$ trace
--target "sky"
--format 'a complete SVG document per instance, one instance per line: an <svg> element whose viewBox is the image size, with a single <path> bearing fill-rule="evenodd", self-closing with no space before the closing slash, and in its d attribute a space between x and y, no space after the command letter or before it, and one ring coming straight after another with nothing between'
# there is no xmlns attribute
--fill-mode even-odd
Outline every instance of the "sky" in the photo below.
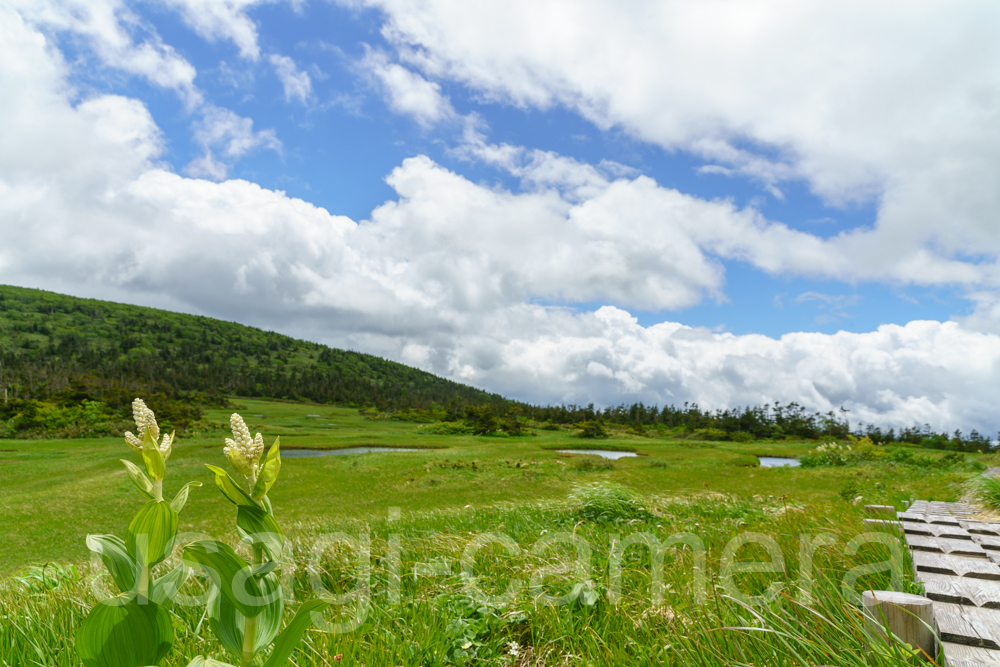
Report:
<svg viewBox="0 0 1000 667"><path fill-rule="evenodd" d="M0 282L216 317L381 356L520 400L543 404L696 403L710 409L793 401L823 412L845 408L853 422L997 433L1000 390L1000 5L995 2L869 2L494 0L225 0L0 0Z"/></svg>

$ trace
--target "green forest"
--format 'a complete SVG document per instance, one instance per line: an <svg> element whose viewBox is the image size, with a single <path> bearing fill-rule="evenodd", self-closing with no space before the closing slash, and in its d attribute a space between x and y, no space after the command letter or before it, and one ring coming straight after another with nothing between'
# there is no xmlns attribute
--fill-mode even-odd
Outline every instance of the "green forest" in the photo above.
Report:
<svg viewBox="0 0 1000 667"><path fill-rule="evenodd" d="M242 325L209 318L103 301L71 297L34 289L0 285L0 438L28 434L66 436L118 434L117 422L129 419L131 399L140 395L172 427L182 429L201 418L204 407L225 405L228 396L260 397L395 409L433 405L503 403L503 398L407 366L367 354L341 350Z"/></svg>
<svg viewBox="0 0 1000 667"><path fill-rule="evenodd" d="M975 432L935 433L927 424L898 429L849 421L847 412L814 413L795 403L707 411L695 404L647 406L642 403L613 406L535 406L508 399L372 355L343 350L221 320L9 286L0 286L0 437L86 437L122 434L129 426L131 400L142 395L167 426L181 430L204 426L204 408L226 406L230 397L270 398L358 407L374 418L461 424L449 432L524 434L524 421L540 425L579 425L583 433L601 438L604 424L630 428L636 433L708 440L846 439L848 435L954 451L990 451L991 437Z"/></svg>

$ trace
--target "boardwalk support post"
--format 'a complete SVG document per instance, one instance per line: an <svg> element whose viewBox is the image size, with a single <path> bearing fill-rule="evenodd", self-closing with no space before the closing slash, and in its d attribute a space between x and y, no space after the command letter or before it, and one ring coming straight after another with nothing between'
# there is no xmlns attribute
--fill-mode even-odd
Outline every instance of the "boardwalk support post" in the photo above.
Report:
<svg viewBox="0 0 1000 667"><path fill-rule="evenodd" d="M936 658L933 611L932 600L923 596L893 591L865 591L862 595L862 601L865 613L875 635L885 640L887 630L904 642L924 652L921 656L924 660Z"/></svg>

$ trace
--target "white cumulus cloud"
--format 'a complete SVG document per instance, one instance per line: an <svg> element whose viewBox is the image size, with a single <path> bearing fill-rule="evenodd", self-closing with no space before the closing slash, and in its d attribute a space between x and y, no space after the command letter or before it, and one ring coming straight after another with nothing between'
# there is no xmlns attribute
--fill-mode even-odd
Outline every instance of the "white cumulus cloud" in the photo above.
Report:
<svg viewBox="0 0 1000 667"><path fill-rule="evenodd" d="M868 199L879 202L876 227L844 239L842 246L860 254L856 266L875 263L888 252L901 280L976 282L967 266L951 265L941 259L985 254L993 275L1000 244L1000 87L1000 4L986 0L956 3L927 0L874 4L857 0L833 3L730 0L711 1L641 0L624 4L607 0L493 0L471 3L458 0L367 0L385 14L384 35L397 46L403 62L429 76L467 86L478 99L543 110L557 104L575 110L602 128L620 128L638 139L671 150L682 149L705 159L704 172L750 177L778 196L787 180L803 180L818 195L834 205ZM925 274L925 260L937 265Z"/></svg>
<svg viewBox="0 0 1000 667"><path fill-rule="evenodd" d="M441 92L440 85L427 80L419 74L399 64L389 61L386 55L380 51L369 50L368 54L359 64L362 70L369 73L384 91L388 105L396 112L412 116L420 124L426 127L454 116L455 112L447 98Z"/></svg>
<svg viewBox="0 0 1000 667"><path fill-rule="evenodd" d="M277 54L271 54L268 58L283 85L286 101L290 101L294 98L305 104L312 95L312 87L311 80L307 72L298 70L294 60L289 57Z"/></svg>
<svg viewBox="0 0 1000 667"><path fill-rule="evenodd" d="M813 409L850 408L852 419L897 425L929 422L936 428L995 428L993 398L1000 389L1000 335L974 332L959 322L911 322L861 334L787 334L779 339L714 333L669 322L643 328L626 308L677 308L723 294L725 274L718 258L735 258L767 271L834 277L868 276L896 281L944 280L989 285L993 279L982 265L944 256L882 253L868 266L858 260L860 234L823 239L766 219L755 210L692 197L612 164L591 166L550 152L491 144L471 134L464 149L470 159L490 160L523 181L517 192L472 181L422 155L405 160L386 179L396 194L360 223L241 179L216 182L176 175L159 162L164 146L160 132L143 103L122 96L97 94L78 102L67 84L67 68L41 32L13 16L0 27L0 162L0 281L198 312L403 359L437 373L535 402L697 402L708 408L772 401L797 401ZM203 175L223 179L224 161L262 147L279 148L275 138L229 110L207 106L196 136L207 150ZM617 303L578 313L573 303ZM983 311L996 308L996 300L982 296Z"/></svg>

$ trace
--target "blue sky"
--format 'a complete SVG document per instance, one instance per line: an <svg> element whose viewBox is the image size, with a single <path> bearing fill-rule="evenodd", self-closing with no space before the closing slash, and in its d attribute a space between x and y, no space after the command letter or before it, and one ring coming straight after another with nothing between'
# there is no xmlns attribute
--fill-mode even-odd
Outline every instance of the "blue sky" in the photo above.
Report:
<svg viewBox="0 0 1000 667"><path fill-rule="evenodd" d="M0 227L5 235L0 277L5 282L202 313L382 355L519 398L542 402L697 401L712 406L794 399L821 410L846 404L873 420L989 423L987 401L960 388L996 380L992 360L1000 354L997 289L1000 75L996 7L983 1L955 10L942 3L872 8L862 3L788 9L764 1L699 7L675 2L639 2L625 9L608 2L399 3L394 0L270 2L0 1L6 32L4 83L13 94L0 106L0 120L18 140L0 147ZM45 248L67 243L58 263Z"/></svg>

